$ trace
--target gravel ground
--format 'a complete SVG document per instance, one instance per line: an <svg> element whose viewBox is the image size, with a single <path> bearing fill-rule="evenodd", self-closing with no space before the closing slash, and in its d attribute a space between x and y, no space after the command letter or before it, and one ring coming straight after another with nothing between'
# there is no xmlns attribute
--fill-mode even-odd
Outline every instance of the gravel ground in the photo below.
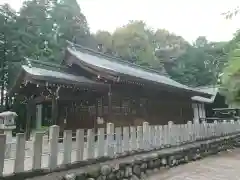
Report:
<svg viewBox="0 0 240 180"><path fill-rule="evenodd" d="M222 152L217 155L211 156L201 160L200 161L192 162L188 164L182 165L169 169L162 170L157 173L152 175L153 176L148 177L149 180L240 180L240 173L239 169L240 163L240 149L234 149L234 150L226 152Z"/></svg>

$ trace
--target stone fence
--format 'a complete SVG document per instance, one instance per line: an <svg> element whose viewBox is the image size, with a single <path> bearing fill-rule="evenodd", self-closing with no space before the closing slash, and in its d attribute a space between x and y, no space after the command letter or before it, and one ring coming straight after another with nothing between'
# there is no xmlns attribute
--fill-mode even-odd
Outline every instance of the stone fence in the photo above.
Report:
<svg viewBox="0 0 240 180"><path fill-rule="evenodd" d="M155 152L147 156L140 156L133 161L120 164L118 168L113 168L107 165L102 166L94 170L80 174L67 174L62 179L74 176L82 176L95 179L99 177L104 178L111 176L118 179L135 178L140 177L139 171L144 172L148 169L157 168L164 165L172 165L187 161L190 159L197 159L201 153L206 155L213 150L215 152L226 148L230 144L237 139L240 129L240 121L234 121L220 123L216 122L210 124L204 122L200 124L193 124L190 121L186 124L174 124L170 122L166 125L150 125L145 121L142 126L132 127L114 127L113 123L108 123L106 129L106 135L104 128L99 128L96 135L92 129L87 129L87 136L85 137L85 129L80 129L76 131L76 137L73 138L72 131L66 130L64 133L63 143L59 142L59 126L50 126L49 140L45 138L43 133L36 133L29 149L25 147L30 145L25 142L24 134L17 134L15 148L15 158L10 158L13 162L9 164L9 160L6 156L6 152L7 147L5 135L0 135L0 175L7 179L15 177L18 179L40 175L56 171L62 171L73 168L78 168L82 166L105 161L111 159L123 157L127 155L133 155L138 153ZM97 173L102 172L97 175L91 175Z"/></svg>
<svg viewBox="0 0 240 180"><path fill-rule="evenodd" d="M136 156L133 158L129 158L117 163L112 164L112 162L97 165L88 167L88 168L69 173L67 172L63 175L57 178L51 178L55 176L49 176L48 179L55 180L141 180L146 180L149 175L156 173L163 168L170 168L182 164L197 160L205 157L234 147L235 146L239 147L239 135L228 135L230 136L221 137L206 141L201 141L184 145L179 146L181 147L174 147L160 150L156 150L148 153ZM46 176L44 176L37 180L45 180Z"/></svg>

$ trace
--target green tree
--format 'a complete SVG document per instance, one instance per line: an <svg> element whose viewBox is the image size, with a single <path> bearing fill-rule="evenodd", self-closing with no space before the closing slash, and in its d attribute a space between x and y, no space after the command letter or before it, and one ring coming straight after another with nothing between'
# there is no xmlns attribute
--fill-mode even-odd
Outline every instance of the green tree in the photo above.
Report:
<svg viewBox="0 0 240 180"><path fill-rule="evenodd" d="M0 79L3 84L0 88L5 88L8 84L12 82L12 78L17 71L15 68L19 67L19 64L25 57L35 59L41 61L45 61L57 63L61 63L63 56L62 51L66 46L66 39L89 47L92 42L92 46L95 46L93 38L89 31L86 19L82 13L76 1L72 0L60 0L62 1L51 0L47 1L43 0L25 0L18 13L13 11L10 6L6 5L0 7L0 21L1 25L0 30L0 62L1 68L0 75Z"/></svg>
<svg viewBox="0 0 240 180"><path fill-rule="evenodd" d="M165 63L166 64L175 60L186 51L189 46L190 48L190 44L180 36L178 36L164 29L158 29L154 34L154 42L153 44L155 48L155 53L159 60Z"/></svg>
<svg viewBox="0 0 240 180"><path fill-rule="evenodd" d="M54 42L52 36L53 36L52 29L52 22L49 16L50 6L50 1L40 0L32 0L30 1L25 1L22 6L16 20L16 26L18 27L19 31L18 35L20 40L18 43L18 50L22 57L27 57L39 60L44 60L48 59L51 55L51 50L48 44Z"/></svg>
<svg viewBox="0 0 240 180"><path fill-rule="evenodd" d="M59 0L61 1L51 0L47 1L43 0L26 0L21 8L18 16L15 23L19 30L18 36L20 40L18 46L18 50L22 57L27 57L43 61L58 63L62 60L63 56L63 50L66 46L66 41L68 40L86 46L90 44L91 37L85 16L81 13L80 8L76 1L77 0Z"/></svg>
<svg viewBox="0 0 240 180"><path fill-rule="evenodd" d="M140 21L133 21L131 22L125 26L116 29L112 36L113 42L113 47L114 51L118 53L118 55L135 63L141 65L150 67L155 68L157 69L162 67L160 63L158 62L156 57L154 53L154 49L153 48L149 42L149 38L148 34L146 30L146 25L144 22Z"/></svg>
<svg viewBox="0 0 240 180"><path fill-rule="evenodd" d="M196 87L197 86L213 85L217 84L219 75L221 74L223 68L226 61L226 56L225 47L226 43L209 43L205 38L199 37L196 41L194 46L188 48L186 52L180 56L173 62L169 68L166 68L167 71L172 78L184 84Z"/></svg>
<svg viewBox="0 0 240 180"><path fill-rule="evenodd" d="M15 43L16 39L17 30L15 26L14 27L16 20L16 12L12 9L11 9L9 5L5 4L6 5L0 6L0 24L1 22L0 31L0 75L1 103L1 110L5 109L4 108L4 92L6 89L9 83L9 67L11 66L11 62L13 62L17 60L18 55L16 49L17 47ZM6 102L5 105L7 105L8 101ZM8 97L5 98L8 99Z"/></svg>
<svg viewBox="0 0 240 180"><path fill-rule="evenodd" d="M102 48L102 50L103 52L112 54L113 52L113 38L111 34L107 31L98 31L94 36L97 44L100 45L102 45L103 50Z"/></svg>
<svg viewBox="0 0 240 180"><path fill-rule="evenodd" d="M235 36L230 42L228 48L229 48L228 61L226 66L223 71L223 74L221 79L222 85L222 93L225 95L228 102L229 103L239 105L240 103L240 84L238 78L239 80L240 70L240 34L238 31Z"/></svg>
<svg viewBox="0 0 240 180"><path fill-rule="evenodd" d="M82 12L76 0L58 0L60 1L53 0L53 8L50 14L51 18L53 22L53 28L55 33L55 37L58 43L61 48L65 47L66 43L66 40L72 41L75 43L85 46L91 46L91 36L86 18Z"/></svg>
<svg viewBox="0 0 240 180"><path fill-rule="evenodd" d="M208 41L205 36L199 36L195 41L194 46L199 48L204 47L209 45L208 42Z"/></svg>
<svg viewBox="0 0 240 180"><path fill-rule="evenodd" d="M155 69L162 72L165 72L163 65L166 62L171 61L179 56L186 51L186 50L190 45L180 36L178 36L164 29L158 29L155 31L150 28L142 21L131 21L122 27L118 28L111 34L106 31L100 31L95 34L95 37L97 44L103 44L102 50L106 53L117 55L134 63L137 64Z"/></svg>

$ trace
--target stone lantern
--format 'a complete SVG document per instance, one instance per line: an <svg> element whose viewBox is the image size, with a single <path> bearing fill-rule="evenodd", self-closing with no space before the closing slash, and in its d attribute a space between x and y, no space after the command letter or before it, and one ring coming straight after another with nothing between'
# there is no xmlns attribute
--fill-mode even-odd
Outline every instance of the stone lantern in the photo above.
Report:
<svg viewBox="0 0 240 180"><path fill-rule="evenodd" d="M8 142L12 142L12 131L16 128L15 119L17 116L18 115L14 112L9 111L5 111L5 112L0 113L0 133L5 134L6 134L6 140L7 144Z"/></svg>

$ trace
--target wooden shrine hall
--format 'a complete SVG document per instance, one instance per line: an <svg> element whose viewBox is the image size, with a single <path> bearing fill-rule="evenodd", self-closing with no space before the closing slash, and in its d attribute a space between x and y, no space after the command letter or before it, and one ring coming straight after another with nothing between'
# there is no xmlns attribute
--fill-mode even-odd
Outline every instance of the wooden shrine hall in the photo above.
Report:
<svg viewBox="0 0 240 180"><path fill-rule="evenodd" d="M9 93L21 95L27 100L27 128L33 128L40 127L44 120L43 111L40 107L40 105L51 107L49 125L56 124L60 126L62 131L63 129L94 128L104 126L106 122L113 122L115 126L132 125L141 125L143 121L147 121L151 124L165 124L169 121L176 123L185 123L190 120L193 120L193 113L191 96L199 96L209 98L211 95L183 85L171 79L152 70L146 69L134 64L129 63L118 58L109 56L105 54L74 44L70 44L66 49L65 56L61 66L53 66L46 63L36 63L36 61L30 61L25 65L21 65L14 78L14 82L9 89Z"/></svg>

